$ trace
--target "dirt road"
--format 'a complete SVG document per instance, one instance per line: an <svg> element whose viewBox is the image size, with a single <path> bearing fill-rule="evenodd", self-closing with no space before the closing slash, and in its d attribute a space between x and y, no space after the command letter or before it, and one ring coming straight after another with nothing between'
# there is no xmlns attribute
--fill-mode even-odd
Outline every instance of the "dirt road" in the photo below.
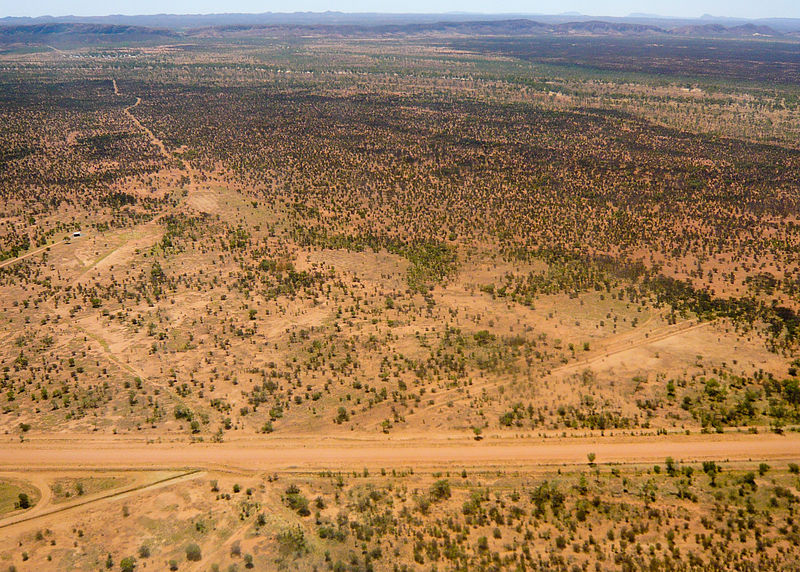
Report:
<svg viewBox="0 0 800 572"><path fill-rule="evenodd" d="M49 250L54 246L66 243L68 240L62 240L51 244L35 249L15 258L6 260L0 263L0 268L11 265L15 263L24 259Z"/></svg>
<svg viewBox="0 0 800 572"><path fill-rule="evenodd" d="M266 471L375 467L481 467L500 466L522 468L561 464L586 464L587 453L594 452L598 463L645 463L662 462L669 456L684 462L713 459L719 461L774 460L800 460L800 434L774 435L727 434L711 435L607 438L578 438L545 440L507 439L494 442L475 442L466 437L459 441L438 441L434 439L391 440L387 439L361 440L298 438L283 440L276 438L252 439L219 444L187 443L149 444L111 440L83 442L75 441L50 442L4 443L0 447L0 469L25 468L175 468L234 469Z"/></svg>
<svg viewBox="0 0 800 572"><path fill-rule="evenodd" d="M125 108L123 111L136 126L147 136L151 143L157 147L166 159L171 159L171 155L166 148L162 140L155 136L155 134L148 128L141 123L133 114L131 110L139 106L141 102L141 98L137 97L135 103ZM119 89L116 80L112 78L113 91L116 96L123 96Z"/></svg>
<svg viewBox="0 0 800 572"><path fill-rule="evenodd" d="M699 322L688 320L680 323L649 331L635 330L619 336L614 336L610 343L606 340L600 340L600 349L593 352L593 354L583 359L557 367L544 374L549 377L560 376L570 373L575 373L612 356L672 338L711 325L714 321L704 322ZM444 390L437 393L438 402L420 408L417 412L424 412L449 407L457 403L465 403L475 399L475 395L463 395L464 389L459 387ZM485 383L477 388L482 392L506 384L506 379L493 382ZM454 398L448 398L454 394L459 394Z"/></svg>

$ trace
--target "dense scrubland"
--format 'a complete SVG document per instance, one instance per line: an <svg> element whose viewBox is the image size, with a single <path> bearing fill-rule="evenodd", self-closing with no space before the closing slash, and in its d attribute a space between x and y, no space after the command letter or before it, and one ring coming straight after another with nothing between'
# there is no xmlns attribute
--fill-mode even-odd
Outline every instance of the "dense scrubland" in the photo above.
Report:
<svg viewBox="0 0 800 572"><path fill-rule="evenodd" d="M165 46L2 54L0 60L0 319L4 344L0 348L0 430L22 442L60 434L138 435L147 441L225 442L293 436L459 436L468 440L511 438L794 431L800 422L800 220L796 44L752 40L664 41L660 49L643 38L616 39L304 38L289 35L276 38L207 39ZM185 493L205 508L190 517L204 552L226 518L256 522L241 535L242 549L202 564L271 567L332 569L589 569L781 568L797 549L796 473L668 463L664 469L594 467L565 469L565 474L338 474L256 479L242 492L199 485ZM125 549L108 557L114 569L126 555L147 563L141 519L123 517ZM91 548L58 555L59 567L104 567L106 547L91 533ZM44 559L51 532L46 531L19 548ZM265 506L286 505L281 526L261 521ZM165 560L195 556L160 536ZM9 499L23 485L9 480Z"/></svg>

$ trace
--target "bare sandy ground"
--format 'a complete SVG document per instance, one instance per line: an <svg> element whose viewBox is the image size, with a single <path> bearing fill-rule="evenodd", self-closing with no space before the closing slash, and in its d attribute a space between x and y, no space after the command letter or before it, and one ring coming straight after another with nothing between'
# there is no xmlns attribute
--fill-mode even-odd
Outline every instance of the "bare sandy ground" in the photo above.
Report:
<svg viewBox="0 0 800 572"><path fill-rule="evenodd" d="M673 436L626 438L582 438L543 440L508 439L495 442L472 442L465 438L461 442L439 441L434 439L382 440L321 440L317 438L298 438L282 440L256 439L220 444L186 443L146 444L116 440L10 443L0 447L0 468L7 470L17 468L140 468L144 469L190 467L212 469L273 470L305 470L371 467L463 467L503 466L507 468L528 468L545 465L586 463L588 453L594 452L598 463L642 464L662 461L668 456L683 462L707 460L727 461L760 460L795 460L800 458L800 434L766 435L729 434L719 435Z"/></svg>
<svg viewBox="0 0 800 572"><path fill-rule="evenodd" d="M19 514L15 514L0 520L0 529L4 535L32 530L53 519L63 519L68 515L84 512L86 508L101 504L133 497L144 491L153 490L199 478L206 474L202 471L176 472L168 473L153 471L130 472L132 482L123 486L83 497L77 497L73 501L58 505L52 504L52 492L49 485L55 475L60 473L33 471L27 471L24 478L35 485L42 493L42 497L33 509Z"/></svg>

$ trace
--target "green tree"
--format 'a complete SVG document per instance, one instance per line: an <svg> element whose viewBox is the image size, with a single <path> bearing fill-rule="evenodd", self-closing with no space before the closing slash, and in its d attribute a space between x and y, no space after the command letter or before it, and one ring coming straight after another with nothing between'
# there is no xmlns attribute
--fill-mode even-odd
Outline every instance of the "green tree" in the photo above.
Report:
<svg viewBox="0 0 800 572"><path fill-rule="evenodd" d="M430 492L433 499L437 500L441 500L450 498L451 494L451 490L449 482L445 479L442 479L435 482L431 487Z"/></svg>
<svg viewBox="0 0 800 572"><path fill-rule="evenodd" d="M202 553L200 547L195 543L191 543L185 548L186 556L187 560L196 562L202 560Z"/></svg>
<svg viewBox="0 0 800 572"><path fill-rule="evenodd" d="M30 507L31 506L29 496L25 493L19 493L18 498L18 505L20 509L26 509Z"/></svg>
<svg viewBox="0 0 800 572"><path fill-rule="evenodd" d="M796 378L784 381L783 391L784 397L788 403L789 403L797 410L800 406L800 380Z"/></svg>
<svg viewBox="0 0 800 572"><path fill-rule="evenodd" d="M713 461L703 461L703 470L710 478L710 483L712 487L716 486L716 477L720 471L718 465Z"/></svg>

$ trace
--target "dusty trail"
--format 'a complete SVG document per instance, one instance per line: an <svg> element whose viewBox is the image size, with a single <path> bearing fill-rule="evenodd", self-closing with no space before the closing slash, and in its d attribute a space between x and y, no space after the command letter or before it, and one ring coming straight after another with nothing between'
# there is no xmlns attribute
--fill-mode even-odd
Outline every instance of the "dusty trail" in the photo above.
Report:
<svg viewBox="0 0 800 572"><path fill-rule="evenodd" d="M131 106L125 108L124 113L148 136L151 142L158 147L161 153L165 158L170 159L171 155L167 150L162 140L155 136L150 129L143 125L131 112L132 109L138 106L141 102L141 98L138 96L136 102Z"/></svg>
<svg viewBox="0 0 800 572"><path fill-rule="evenodd" d="M135 231L144 232L152 232L153 241L157 240L162 234L159 228L161 219L180 211L181 205L176 206L162 212L148 221L139 224L131 228L129 234ZM108 251L99 258L92 261L89 265L84 267L74 278L71 282L73 286L77 285L81 278L85 276L108 258L121 250L129 246L131 240L123 240L119 245Z"/></svg>
<svg viewBox="0 0 800 572"><path fill-rule="evenodd" d="M80 326L77 322L73 322L73 326L76 330L80 331L97 342L108 360L135 377L139 377L144 382L161 389L175 402L183 404L184 400L172 392L167 383L156 383L138 368L130 363L130 356L116 356L100 333L90 331ZM76 285L82 277L86 275L102 261L126 246L127 240L85 268L71 281L72 285ZM157 227L161 219L175 212L177 208L163 212L140 227L144 229L151 227ZM46 302L51 301L57 294L47 298ZM123 357L128 357L124 361Z"/></svg>
<svg viewBox="0 0 800 572"><path fill-rule="evenodd" d="M701 328L708 326L714 322L697 322L689 320L681 323L650 332L645 332L634 337L627 335L624 339L615 340L603 346L603 350L587 358L560 366L546 372L545 375L549 377L560 375L589 366L615 355L629 351ZM458 387L437 392L438 402L418 409L418 412L425 412L476 399L479 395L470 395L464 394L464 387ZM506 380L487 383L475 388L482 393L486 390L495 388L507 382ZM459 395L455 398L446 400L442 398L455 393Z"/></svg>
<svg viewBox="0 0 800 572"><path fill-rule="evenodd" d="M238 540L243 540L247 532L252 528L258 516L254 515L247 519L223 542L219 546L215 551L205 557L205 562L196 562L187 569L191 572L200 572L206 570L208 561L213 561L222 559L225 555L229 554L233 544Z"/></svg>
<svg viewBox="0 0 800 572"><path fill-rule="evenodd" d="M31 256L33 256L42 252L46 251L54 246L66 243L68 241L65 239L36 249L28 252L18 257L0 262L0 268L2 268L13 264Z"/></svg>
<svg viewBox="0 0 800 572"><path fill-rule="evenodd" d="M132 105L127 107L122 111L147 135L151 142L159 148L162 155L167 159L171 159L172 157L161 139L157 137L132 114L130 110L141 104L141 98L137 97L136 102ZM17 257L0 262L0 268L8 266L27 258L48 250L55 246L67 243L70 239L64 239L42 247L35 249ZM162 213L147 223L152 224L156 223L165 216L171 213L172 211ZM114 94L117 96L122 96L115 79L112 79ZM84 269L84 273L92 268L94 265Z"/></svg>
<svg viewBox="0 0 800 572"><path fill-rule="evenodd" d="M437 467L487 467L492 465L518 468L563 464L585 464L588 453L595 452L598 463L632 464L662 462L667 455L682 461L718 460L800 460L800 434L791 433L784 436L747 434L557 439L550 440L520 439L475 442L466 437L461 441L438 441L434 439L353 441L332 439L326 442L314 437L286 439L258 438L219 444L144 444L115 440L83 442L79 439L57 442L8 443L0 447L0 469L27 468L94 468L117 469L124 468L173 469L182 467L239 469L252 471L273 470L309 470L392 466Z"/></svg>
<svg viewBox="0 0 800 572"><path fill-rule="evenodd" d="M161 139L155 136L151 130L145 126L132 114L131 110L141 104L141 98L137 97L135 103L125 108L123 111L134 123L137 127L147 135L152 144L158 147L162 155L167 159L172 159L172 156L169 152ZM112 78L113 89L116 96L122 96L122 94L119 90L116 80Z"/></svg>
<svg viewBox="0 0 800 572"><path fill-rule="evenodd" d="M76 325L77 328L97 341L109 360L124 370L147 381L147 377L138 369L113 354L102 337L86 331ZM159 148L162 155L167 159L171 159L171 155L167 150L163 142L158 138L132 114L130 110L141 104L141 98L137 97L136 101L133 105L126 107L123 111L137 126L141 130L147 135L151 142ZM105 259L126 246L129 241L125 241L105 254L100 258L94 261L75 276L70 283L75 286L80 280ZM0 263L0 268L12 264L25 258L47 250L56 244L62 244L68 241L64 240L35 250L13 259ZM146 229L157 226L163 218L175 212L178 208L173 208L161 213L140 227ZM117 83L116 79L112 78L113 91L115 96L122 96ZM44 301L49 303L61 293L56 292ZM178 399L179 403L183 401Z"/></svg>
<svg viewBox="0 0 800 572"><path fill-rule="evenodd" d="M4 472L0 474L0 478L9 478L13 480L21 480L33 486L39 491L40 495L39 499L33 507L17 515L12 513L12 516L0 517L0 528L3 528L5 522L11 523L30 519L35 517L43 512L52 502L53 494L48 481L40 472L27 472L22 475L15 472Z"/></svg>
<svg viewBox="0 0 800 572"><path fill-rule="evenodd" d="M142 492L152 490L195 479L205 475L203 471L193 470L188 472L159 479L153 482L129 486L111 490L103 493L61 505L53 505L45 501L44 494L45 489L49 491L48 485L42 488L43 497L34 509L25 513L1 520L0 525L1 534L8 534L21 532L41 526L42 521L55 514L73 513L100 503L127 498ZM39 486L34 478L29 479ZM30 477L26 475L26 480Z"/></svg>
<svg viewBox="0 0 800 572"><path fill-rule="evenodd" d="M111 349L107 341L100 335L90 331L82 327L76 323L73 323L73 327L95 341L99 346L105 357L108 361L116 365L122 370L127 372L134 377L140 378L143 382L151 387L155 387L161 390L169 401L170 407L175 403L185 405L186 401L174 392L167 382L160 381L156 381L130 362L130 356L117 356ZM128 358L123 361L123 357Z"/></svg>
<svg viewBox="0 0 800 572"><path fill-rule="evenodd" d="M557 374L562 374L572 370L588 366L612 356L644 346L661 341L705 327L706 327L714 322L701 322L688 321L669 327L668 331L655 332L651 335L634 340L627 340L627 343L620 342L621 345L614 344L608 348L602 353L574 363L564 365L555 369L551 370L550 375Z"/></svg>

